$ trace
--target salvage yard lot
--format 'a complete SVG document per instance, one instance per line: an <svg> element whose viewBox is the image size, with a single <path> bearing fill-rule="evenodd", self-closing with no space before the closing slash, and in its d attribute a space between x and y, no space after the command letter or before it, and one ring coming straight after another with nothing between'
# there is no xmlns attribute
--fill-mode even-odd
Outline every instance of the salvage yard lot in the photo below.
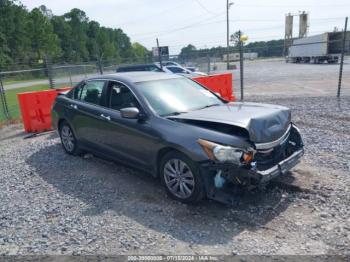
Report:
<svg viewBox="0 0 350 262"><path fill-rule="evenodd" d="M185 205L169 199L158 181L140 172L92 156L74 157L65 154L55 132L24 140L25 135L19 125L8 126L0 131L0 200L0 254L200 254L350 254L350 236L350 155L346 153L350 151L350 96L344 96L339 100L325 96L317 97L292 97L278 98L269 96L257 97L250 96L245 100L279 104L291 107L294 121L299 126L304 137L306 153L302 163L283 179L262 190L237 195L238 204L230 208L215 202L204 201L197 206Z"/></svg>
<svg viewBox="0 0 350 262"><path fill-rule="evenodd" d="M258 95L291 96L335 96L337 92L339 72L339 64L299 64L287 63L281 58L276 59L272 59L245 61L244 70L244 77L245 95ZM343 83L342 94L350 95L350 58L348 57L344 61L343 76ZM239 63L237 63L237 70L233 70L234 78L234 94L239 97L240 90Z"/></svg>

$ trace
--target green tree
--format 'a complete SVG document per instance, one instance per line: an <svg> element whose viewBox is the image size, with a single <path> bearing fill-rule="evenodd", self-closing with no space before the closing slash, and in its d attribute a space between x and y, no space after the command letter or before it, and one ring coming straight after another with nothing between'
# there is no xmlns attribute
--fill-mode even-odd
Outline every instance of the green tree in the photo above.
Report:
<svg viewBox="0 0 350 262"><path fill-rule="evenodd" d="M230 36L230 41L233 45L234 47L238 47L239 45L239 38L240 32L238 31L235 32L235 33ZM243 32L241 32L241 36L242 34L243 36Z"/></svg>
<svg viewBox="0 0 350 262"><path fill-rule="evenodd" d="M87 61L89 57L89 53L87 49L87 34L86 34L88 26L88 19L84 11L79 9L75 8L69 12L63 15L64 18L70 27L70 31L71 35L70 36L71 40L69 41L71 46L70 58L74 61L78 62L79 61Z"/></svg>
<svg viewBox="0 0 350 262"><path fill-rule="evenodd" d="M98 22L94 21L90 21L88 25L87 34L88 39L87 43L87 47L89 54L90 61L91 60L95 60L100 58L101 56L101 51L98 44L97 39L99 35L100 31L100 26Z"/></svg>
<svg viewBox="0 0 350 262"><path fill-rule="evenodd" d="M7 64L14 64L29 65L33 62L37 63L37 59L42 59L46 54L53 58L57 62L77 62L101 59L121 62L125 61L134 62L146 56L148 51L139 43L132 45L129 37L119 27L118 29L103 27L96 21L90 21L84 11L75 8L61 16L55 16L50 9L43 5L33 9L29 12L18 0L0 0L0 66Z"/></svg>
<svg viewBox="0 0 350 262"><path fill-rule="evenodd" d="M137 42L136 42L132 44L132 47L134 55L136 61L141 62L147 62L147 61L150 56L150 51L147 50L144 46Z"/></svg>
<svg viewBox="0 0 350 262"><path fill-rule="evenodd" d="M52 58L59 56L61 51L59 45L59 41L57 35L53 31L53 27L51 23L48 18L44 16L40 9L34 8L29 14L28 29L28 33L30 38L33 55L33 58L37 60L42 59L47 55Z"/></svg>
<svg viewBox="0 0 350 262"><path fill-rule="evenodd" d="M179 59L182 61L189 59L191 59L197 56L197 50L195 46L191 44L186 45L188 46L182 48L179 55Z"/></svg>
<svg viewBox="0 0 350 262"><path fill-rule="evenodd" d="M28 13L25 9L22 4L15 4L11 1L7 0L2 0L0 3L0 26L1 42L2 50L0 51L1 57L1 61L6 61L14 63L24 63L29 61L30 57L30 39L27 31Z"/></svg>

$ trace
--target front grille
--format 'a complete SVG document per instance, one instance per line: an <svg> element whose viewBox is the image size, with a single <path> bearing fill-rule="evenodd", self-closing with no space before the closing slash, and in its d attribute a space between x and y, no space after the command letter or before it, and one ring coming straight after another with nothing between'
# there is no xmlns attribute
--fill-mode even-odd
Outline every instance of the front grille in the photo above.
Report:
<svg viewBox="0 0 350 262"><path fill-rule="evenodd" d="M269 149L259 150L258 149L256 154L254 158L257 164L257 168L260 170L265 170L270 168L275 165L281 161L285 158L286 158L287 150L289 139L287 139L281 144Z"/></svg>

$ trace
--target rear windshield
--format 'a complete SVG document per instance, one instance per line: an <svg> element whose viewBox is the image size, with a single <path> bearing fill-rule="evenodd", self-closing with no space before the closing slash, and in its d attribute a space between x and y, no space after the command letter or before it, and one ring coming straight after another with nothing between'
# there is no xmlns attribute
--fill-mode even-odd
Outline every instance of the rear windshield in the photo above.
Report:
<svg viewBox="0 0 350 262"><path fill-rule="evenodd" d="M159 68L153 65L147 65L145 66L141 66L125 67L121 67L117 69L117 72L127 72L144 71L157 72L161 72L163 71Z"/></svg>

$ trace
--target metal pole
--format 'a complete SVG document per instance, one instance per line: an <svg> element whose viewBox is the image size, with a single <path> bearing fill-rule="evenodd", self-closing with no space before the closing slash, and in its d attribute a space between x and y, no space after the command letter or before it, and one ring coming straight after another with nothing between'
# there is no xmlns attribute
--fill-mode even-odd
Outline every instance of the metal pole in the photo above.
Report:
<svg viewBox="0 0 350 262"><path fill-rule="evenodd" d="M230 66L229 59L229 9L230 5L229 4L229 0L227 0L226 7L226 16L227 20L226 18L227 26L227 69L228 71Z"/></svg>
<svg viewBox="0 0 350 262"><path fill-rule="evenodd" d="M83 67L85 78L87 78L86 67L84 64Z"/></svg>
<svg viewBox="0 0 350 262"><path fill-rule="evenodd" d="M0 74L0 93L1 101L3 109L4 114L7 119L9 120L11 118L8 107L6 98L5 91L4 89L2 79Z"/></svg>
<svg viewBox="0 0 350 262"><path fill-rule="evenodd" d="M103 67L102 60L102 56L101 56L98 61L98 65L100 74L103 75Z"/></svg>
<svg viewBox="0 0 350 262"><path fill-rule="evenodd" d="M244 80L243 82L244 75L244 71L243 58L244 60L243 53L243 42L241 40L241 31L239 31L239 44L240 62L240 81L241 97L241 101L245 100L244 99Z"/></svg>
<svg viewBox="0 0 350 262"><path fill-rule="evenodd" d="M345 21L345 25L343 33L342 45L342 49L340 65L339 75L338 86L337 96L339 99L340 95L340 94L342 82L343 67L344 59L345 48L347 29L348 17L346 17Z"/></svg>
<svg viewBox="0 0 350 262"><path fill-rule="evenodd" d="M207 73L210 74L210 57L208 53L207 55L207 61L208 65L207 69Z"/></svg>
<svg viewBox="0 0 350 262"><path fill-rule="evenodd" d="M49 81L50 88L55 88L55 83L53 73L53 68L50 60L48 56L46 55L44 56L45 66L45 71Z"/></svg>
<svg viewBox="0 0 350 262"><path fill-rule="evenodd" d="M72 67L68 67L69 76L70 82L70 87L73 87L72 79L71 68Z"/></svg>
<svg viewBox="0 0 350 262"><path fill-rule="evenodd" d="M160 66L163 71L162 61L162 57L160 56L162 56L159 44L159 42L158 38L156 38L157 46L159 60Z"/></svg>

